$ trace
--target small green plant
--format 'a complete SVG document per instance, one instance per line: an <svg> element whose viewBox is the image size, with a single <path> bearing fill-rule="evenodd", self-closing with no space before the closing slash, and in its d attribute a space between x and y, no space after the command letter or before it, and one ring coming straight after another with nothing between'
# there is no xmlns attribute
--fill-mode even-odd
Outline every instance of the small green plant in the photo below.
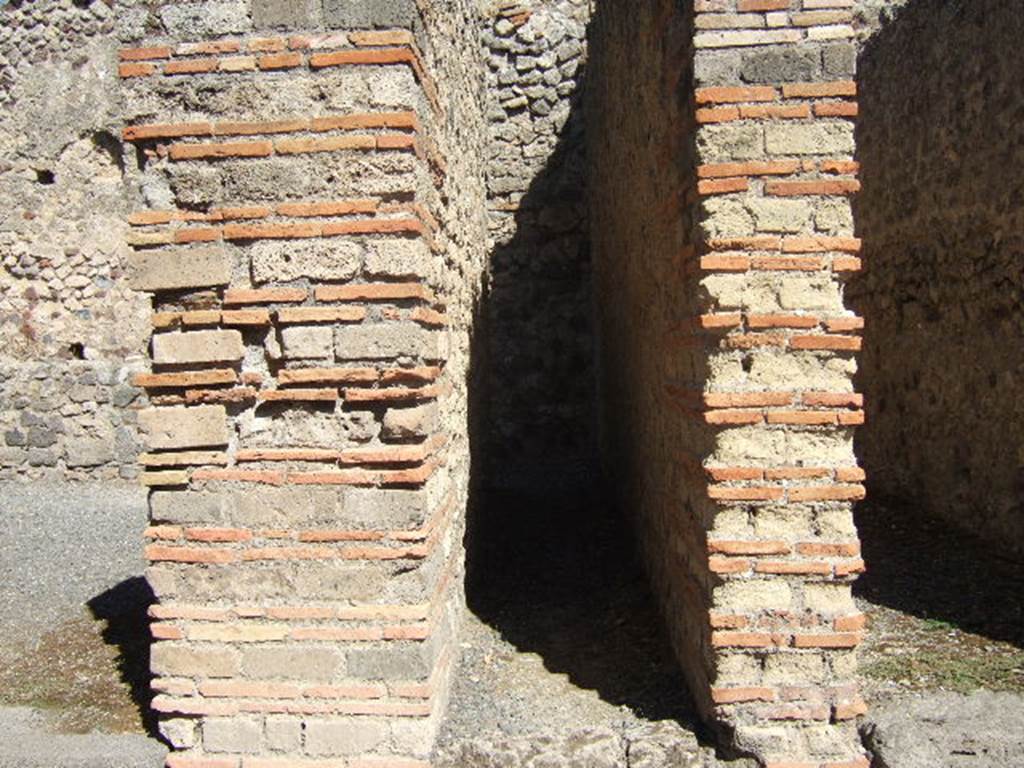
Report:
<svg viewBox="0 0 1024 768"><path fill-rule="evenodd" d="M923 628L929 631L950 631L956 629L955 625L947 621L936 619L925 619L923 622Z"/></svg>

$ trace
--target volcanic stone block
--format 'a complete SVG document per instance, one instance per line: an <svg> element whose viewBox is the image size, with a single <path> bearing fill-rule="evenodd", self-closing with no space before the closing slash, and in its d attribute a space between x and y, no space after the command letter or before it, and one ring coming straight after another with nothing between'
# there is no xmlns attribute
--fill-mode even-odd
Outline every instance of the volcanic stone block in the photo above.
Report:
<svg viewBox="0 0 1024 768"><path fill-rule="evenodd" d="M230 362L241 360L244 355L244 347L241 334L238 330L210 330L206 331L178 332L153 335L153 361L158 364L178 364L220 362Z"/></svg>
<svg viewBox="0 0 1024 768"><path fill-rule="evenodd" d="M221 286L229 284L231 276L231 259L223 249L215 248L196 249L165 249L136 251L129 256L129 282L133 289L143 291L154 291Z"/></svg>
<svg viewBox="0 0 1024 768"><path fill-rule="evenodd" d="M225 408L221 406L206 405L194 407L179 406L147 409L139 413L139 423L141 430L148 435L148 444L151 449L177 449L226 445L229 440Z"/></svg>

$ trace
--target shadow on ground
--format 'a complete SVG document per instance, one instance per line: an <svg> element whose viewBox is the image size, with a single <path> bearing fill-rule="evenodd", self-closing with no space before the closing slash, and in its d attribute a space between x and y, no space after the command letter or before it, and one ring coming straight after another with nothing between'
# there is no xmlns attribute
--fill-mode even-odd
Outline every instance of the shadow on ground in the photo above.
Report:
<svg viewBox="0 0 1024 768"><path fill-rule="evenodd" d="M574 686L595 691L604 702L629 708L638 718L652 721L670 719L693 726L696 718L653 597L634 554L634 545L626 527L595 494L530 494L505 490L483 494L484 513L470 519L467 594L469 609L522 653L537 653L550 673L566 675Z"/></svg>
<svg viewBox="0 0 1024 768"><path fill-rule="evenodd" d="M154 597L144 579L136 577L124 581L89 601L88 608L65 620L22 648L0 670L0 704L32 708L47 714L56 733L86 734L94 731L115 734L147 734L157 738L156 720L149 706L152 697L149 691L149 638L147 610Z"/></svg>
<svg viewBox="0 0 1024 768"><path fill-rule="evenodd" d="M857 521L868 571L855 583L854 594L870 601L922 619L945 623L1024 649L1024 564L1007 556L1000 556L991 546L910 505L880 500L858 506Z"/></svg>
<svg viewBox="0 0 1024 768"><path fill-rule="evenodd" d="M150 660L151 638L149 628L148 609L156 598L144 577L135 577L123 581L89 601L88 606L93 616L98 620L106 622L102 637L106 644L117 649L117 667L121 681L127 688L136 707L145 730L152 737L159 738L156 716L150 706L153 696L150 686Z"/></svg>

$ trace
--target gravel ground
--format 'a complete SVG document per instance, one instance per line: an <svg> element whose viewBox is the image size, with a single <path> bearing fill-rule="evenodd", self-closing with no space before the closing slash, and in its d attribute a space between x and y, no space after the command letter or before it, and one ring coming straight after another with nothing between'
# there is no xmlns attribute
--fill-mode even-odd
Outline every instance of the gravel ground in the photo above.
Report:
<svg viewBox="0 0 1024 768"><path fill-rule="evenodd" d="M37 710L26 708L0 708L0 768L157 768L162 765L166 751L160 743L138 735L93 733L89 734L70 734L55 733L50 720Z"/></svg>
<svg viewBox="0 0 1024 768"><path fill-rule="evenodd" d="M142 534L146 524L145 492L138 487L110 484L4 484L0 492L0 603L5 607L0 620L0 767L93 768L161 767L166 748L148 734L153 724L148 713L148 639L146 609L152 597L143 579Z"/></svg>
<svg viewBox="0 0 1024 768"><path fill-rule="evenodd" d="M870 617L871 629L859 655L867 700L874 705L928 691L967 694L980 689L1024 695L1024 563L998 554L990 545L929 517L914 507L876 500L858 507L857 522L868 572L855 583L854 594L859 607Z"/></svg>
<svg viewBox="0 0 1024 768"><path fill-rule="evenodd" d="M4 484L0 499L0 539L5 543L0 552L0 601L6 608L0 615L0 630L6 651L14 644L32 642L47 630L78 612L87 602L143 572L142 533L146 524L146 496L142 488L107 484L10 484Z"/></svg>

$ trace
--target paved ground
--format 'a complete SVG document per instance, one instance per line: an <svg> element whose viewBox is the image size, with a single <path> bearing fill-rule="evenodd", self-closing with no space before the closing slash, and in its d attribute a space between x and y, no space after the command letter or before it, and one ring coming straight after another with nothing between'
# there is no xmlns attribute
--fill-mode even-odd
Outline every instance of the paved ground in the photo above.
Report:
<svg viewBox="0 0 1024 768"><path fill-rule="evenodd" d="M0 493L0 606L0 703L0 768L154 768L162 764L165 747L147 734L145 672L149 663L144 618L150 594L143 581L142 536L146 518L145 493L137 487L106 484L34 484L3 484Z"/></svg>

